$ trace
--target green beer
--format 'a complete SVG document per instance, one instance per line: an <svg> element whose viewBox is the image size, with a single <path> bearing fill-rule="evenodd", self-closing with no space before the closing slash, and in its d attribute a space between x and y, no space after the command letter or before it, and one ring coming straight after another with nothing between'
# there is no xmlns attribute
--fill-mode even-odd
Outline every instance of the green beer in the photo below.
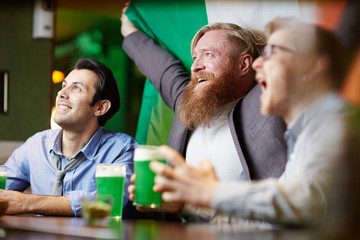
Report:
<svg viewBox="0 0 360 240"><path fill-rule="evenodd" d="M96 172L97 194L99 199L105 199L111 196L112 200L112 207L111 216L120 218L122 217L123 201L123 197L124 189L126 174L126 165L120 164L98 164L96 167Z"/></svg>
<svg viewBox="0 0 360 240"><path fill-rule="evenodd" d="M2 165L0 165L0 189L4 189L6 188L6 184L7 176L6 166Z"/></svg>
<svg viewBox="0 0 360 240"><path fill-rule="evenodd" d="M150 208L156 208L160 207L161 201L161 193L154 192L153 190L155 174L149 167L151 161L155 160L164 163L166 163L163 156L158 152L158 147L152 146L141 145L136 147L134 157L134 165L136 177L135 180L135 194L134 205L136 206Z"/></svg>

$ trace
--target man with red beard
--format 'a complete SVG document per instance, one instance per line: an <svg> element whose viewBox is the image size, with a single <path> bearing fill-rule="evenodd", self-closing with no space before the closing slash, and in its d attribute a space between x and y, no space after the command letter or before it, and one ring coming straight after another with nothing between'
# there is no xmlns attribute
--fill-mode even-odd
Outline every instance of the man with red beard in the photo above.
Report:
<svg viewBox="0 0 360 240"><path fill-rule="evenodd" d="M195 36L192 42L191 53L194 61L191 67L191 77L180 61L167 51L155 44L153 40L134 26L125 15L126 6L123 11L121 31L124 37L123 48L134 61L140 70L154 85L160 93L165 102L175 113L174 120L169 134L168 145L180 152L187 160L188 165L197 166L202 158L207 157L213 163L217 176L223 180L249 180L280 176L283 171L286 160L286 145L283 139L285 128L283 121L277 116L262 116L259 111L259 97L261 90L254 80L254 72L251 68L253 60L259 56L265 44L265 37L260 31L244 29L234 24L226 23L220 23L204 26Z"/></svg>
<svg viewBox="0 0 360 240"><path fill-rule="evenodd" d="M351 199L358 190L353 188L348 182L349 166L357 167L358 158L348 159L351 155L349 147L358 142L359 137L349 120L354 121L352 112L354 112L338 94L345 77L345 62L343 57L344 49L332 33L317 26L305 23L293 18L278 18L269 23L266 28L269 37L262 55L255 60L252 66L256 73L256 79L262 88L260 112L265 115L281 115L287 125L286 137L289 154L284 173L278 179L272 178L251 182L222 180L217 178L209 161L203 161L200 167L193 168L186 165L182 156L167 146L162 147L161 150L173 167L154 162L149 166L159 175L155 178L155 191L163 192L162 199L169 203L184 203L212 209L239 218L253 219L275 223L294 225L321 224L329 224L329 219L334 220L341 224L347 220L338 209L344 208L344 201L352 202L342 197L351 191Z"/></svg>

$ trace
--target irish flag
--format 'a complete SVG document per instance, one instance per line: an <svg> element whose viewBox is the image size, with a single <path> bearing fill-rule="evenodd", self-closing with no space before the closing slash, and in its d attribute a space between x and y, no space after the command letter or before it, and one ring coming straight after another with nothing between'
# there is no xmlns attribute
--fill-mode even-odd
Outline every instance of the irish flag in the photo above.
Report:
<svg viewBox="0 0 360 240"><path fill-rule="evenodd" d="M278 16L291 16L300 17L300 11L302 16L308 20L312 21L316 18L316 14L314 4L304 2L301 6L297 0L281 1L237 1L179 0L153 1L155 0L132 0L130 5L126 13L130 20L140 29L146 33L151 37L160 45L178 57L189 71L192 63L190 51L190 44L193 37L198 30L204 25L216 22L229 22L237 24L245 28L255 28L259 30L264 30L265 24ZM146 144L159 145L167 143L167 138L173 117L172 110L167 107L163 102L158 92L148 80L146 80L143 96L143 100L137 127L136 139L142 144ZM156 59L154 61L156 65Z"/></svg>

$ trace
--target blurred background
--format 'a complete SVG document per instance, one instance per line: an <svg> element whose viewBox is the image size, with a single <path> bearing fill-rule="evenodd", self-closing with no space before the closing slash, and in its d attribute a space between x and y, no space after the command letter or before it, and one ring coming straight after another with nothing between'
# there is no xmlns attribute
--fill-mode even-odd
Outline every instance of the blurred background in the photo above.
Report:
<svg viewBox="0 0 360 240"><path fill-rule="evenodd" d="M55 81L62 81L62 74L66 75L71 69L77 60L82 57L94 58L106 64L113 72L117 80L121 97L121 110L107 123L106 128L115 131L124 132L134 136L141 102L142 91L145 79L137 70L122 50L122 37L120 33L120 15L126 0L75 0L40 1L32 0L1 0L0 5L0 73L7 73L7 108L0 110L0 160L4 161L13 149L35 133L50 127L51 112L55 102L56 95L62 84ZM35 24L47 27L52 29L51 34L46 32L34 34ZM38 4L43 9L43 13L37 12ZM36 13L40 16L35 23ZM56 74L52 75L56 69Z"/></svg>
<svg viewBox="0 0 360 240"><path fill-rule="evenodd" d="M77 60L82 57L94 58L106 64L113 72L118 83L121 99L121 110L106 124L105 128L135 136L137 128L145 80L134 64L123 51L121 45L123 40L120 31L121 24L120 19L122 10L127 0L0 0L0 94L0 162L5 161L13 149L35 133L51 127L51 114L57 93L61 87L62 78L69 72ZM330 1L309 1L299 0L300 12L304 16L330 29L334 29L337 25L341 16L346 0ZM359 84L352 80L344 89L345 95L353 102L359 105ZM359 76L359 69L355 67L354 74Z"/></svg>

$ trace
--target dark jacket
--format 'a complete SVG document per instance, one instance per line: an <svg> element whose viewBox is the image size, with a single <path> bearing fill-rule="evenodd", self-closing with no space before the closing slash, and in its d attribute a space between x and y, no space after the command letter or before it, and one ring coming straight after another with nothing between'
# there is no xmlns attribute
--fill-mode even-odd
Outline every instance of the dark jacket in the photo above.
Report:
<svg viewBox="0 0 360 240"><path fill-rule="evenodd" d="M232 136L237 152L245 173L249 180L266 178L271 177L279 177L283 172L286 162L286 144L283 137L286 126L280 117L276 116L264 116L260 114L260 98L261 90L259 85L255 85L244 97L238 100L229 114L229 125ZM161 95L164 101L175 113L167 144L178 151L184 156L186 151L186 144L189 131L180 121L177 112L180 97L185 87L190 80L190 76L188 72L180 61L170 53L159 46L149 37L141 31L137 31L125 37L123 44L123 48L126 52L134 61L140 70L154 85Z"/></svg>

